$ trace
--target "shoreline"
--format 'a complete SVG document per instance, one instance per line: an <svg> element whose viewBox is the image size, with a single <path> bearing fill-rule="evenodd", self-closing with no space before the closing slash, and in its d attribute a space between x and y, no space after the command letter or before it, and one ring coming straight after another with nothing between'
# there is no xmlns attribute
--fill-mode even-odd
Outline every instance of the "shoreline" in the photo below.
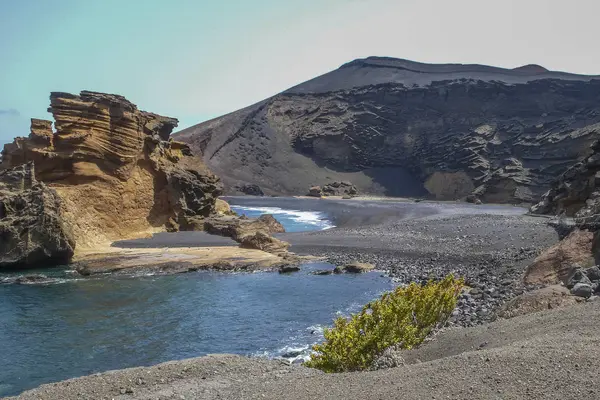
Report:
<svg viewBox="0 0 600 400"><path fill-rule="evenodd" d="M288 365L277 361L223 354L163 363L148 367L140 367L106 372L45 385L7 399L22 400L67 400L83 398L125 400L152 399L290 399L306 400L319 398L336 399L413 399L436 398L462 399L469 398L486 399L511 398L580 399L583 393L593 398L599 392L596 384L600 379L600 362L595 351L600 334L596 328L600 322L600 302L593 302L501 320L477 327L445 330L418 348L403 352L405 365L389 369L351 373L327 374L300 366ZM556 360L560 360L561 368L556 368Z"/></svg>
<svg viewBox="0 0 600 400"><path fill-rule="evenodd" d="M427 280L432 277L441 277L452 272L465 276L473 294L467 294L459 300L458 312L453 316L450 325L465 327L478 325L495 319L495 312L500 306L528 289L519 283L526 264L541 250L556 242L556 232L541 219L527 216L523 209L509 206L498 207L455 203L451 204L350 200L332 200L325 202L315 202L319 199L294 199L258 198L242 200L246 205L270 199L264 206L277 203L277 207L324 212L340 225L334 228L320 231L275 234L275 236L292 244L291 250L299 255L321 257L334 265L342 265L355 260L374 264L377 270L399 283ZM116 242L109 252L116 255L145 255L152 259L156 254L196 252L190 244L220 244L224 256L239 249L231 239L195 232L181 232L173 234L159 234L155 237ZM106 254L99 254L97 262L100 269L107 263ZM523 242L529 242L528 248L521 249ZM190 271L190 266L184 265L184 272Z"/></svg>

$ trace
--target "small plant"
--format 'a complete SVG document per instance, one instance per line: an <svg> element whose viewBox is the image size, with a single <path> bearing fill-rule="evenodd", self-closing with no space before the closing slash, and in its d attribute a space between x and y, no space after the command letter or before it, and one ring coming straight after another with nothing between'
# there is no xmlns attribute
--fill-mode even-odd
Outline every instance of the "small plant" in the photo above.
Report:
<svg viewBox="0 0 600 400"><path fill-rule="evenodd" d="M342 372L363 370L369 368L375 358L393 344L407 350L421 343L433 329L442 324L447 320L456 306L457 298L464 284L462 279L456 279L451 275L438 282L429 281L425 286L413 283L406 287L398 287L394 291L383 294L381 298L366 305L359 313L352 315L349 319L342 317L336 319L332 328L324 330L326 342L312 346L315 353L305 365L326 372Z"/></svg>

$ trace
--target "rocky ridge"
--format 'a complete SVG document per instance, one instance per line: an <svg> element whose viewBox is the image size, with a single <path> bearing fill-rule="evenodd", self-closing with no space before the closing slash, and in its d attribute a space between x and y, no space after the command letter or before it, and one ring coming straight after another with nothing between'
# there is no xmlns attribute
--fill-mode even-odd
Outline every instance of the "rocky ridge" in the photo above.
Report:
<svg viewBox="0 0 600 400"><path fill-rule="evenodd" d="M33 119L29 138L17 137L13 143L5 145L0 170L7 170L28 163L35 166L33 177L40 188L50 188L45 192L53 194L65 231L71 232L78 249L89 248L116 240L143 235L153 231L188 229L188 218L213 215L216 199L221 193L221 186L218 178L207 169L200 159L193 157L189 145L169 139L171 132L177 125L176 119L142 111L122 96L85 91L79 95L57 92L51 93L49 112L53 113L55 133L51 121ZM7 217L2 216L2 225Z"/></svg>
<svg viewBox="0 0 600 400"><path fill-rule="evenodd" d="M208 165L223 178L227 191L233 192L245 184L258 184L266 194L304 194L309 186L322 186L328 182L351 180L362 193L400 196L424 196L442 200L462 198L471 195L485 202L518 203L536 201L551 185L555 178L575 163L591 154L591 144L600 137L600 78L552 72L537 68L504 69L469 65L432 65L385 58L368 58L351 62L334 71L304 83L250 107L178 132L174 136L202 154Z"/></svg>

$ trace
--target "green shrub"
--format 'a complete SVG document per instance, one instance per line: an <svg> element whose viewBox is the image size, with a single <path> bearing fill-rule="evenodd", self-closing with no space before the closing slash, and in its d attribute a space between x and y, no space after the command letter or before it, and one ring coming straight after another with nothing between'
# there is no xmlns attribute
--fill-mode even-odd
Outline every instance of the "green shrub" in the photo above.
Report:
<svg viewBox="0 0 600 400"><path fill-rule="evenodd" d="M327 372L343 372L367 369L378 355L390 346L395 345L408 349L421 343L433 329L447 320L456 306L457 298L463 286L463 281L450 276L438 282L431 281L424 285L412 284L406 287L399 287L365 306L359 313L352 315L350 319L342 317L336 319L332 328L324 330L326 342L312 346L315 353L305 365Z"/></svg>

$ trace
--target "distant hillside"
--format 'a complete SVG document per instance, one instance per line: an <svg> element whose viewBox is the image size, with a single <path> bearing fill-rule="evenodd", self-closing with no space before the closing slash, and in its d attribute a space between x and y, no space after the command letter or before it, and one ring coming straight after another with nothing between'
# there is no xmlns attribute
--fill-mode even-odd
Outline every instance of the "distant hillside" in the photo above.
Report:
<svg viewBox="0 0 600 400"><path fill-rule="evenodd" d="M324 184L337 180L349 180L363 192L396 196L421 196L440 199L454 199L473 194L487 202L530 202L536 200L564 170L590 153L590 144L600 136L600 76L588 76L549 71L537 64L510 69L478 65L446 64L425 64L399 59L371 57L350 62L336 70L303 83L266 100L230 114L191 127L175 134L177 140L188 142L223 180L229 193L236 193L236 187L246 183L258 184L267 194L304 194L311 185Z"/></svg>

